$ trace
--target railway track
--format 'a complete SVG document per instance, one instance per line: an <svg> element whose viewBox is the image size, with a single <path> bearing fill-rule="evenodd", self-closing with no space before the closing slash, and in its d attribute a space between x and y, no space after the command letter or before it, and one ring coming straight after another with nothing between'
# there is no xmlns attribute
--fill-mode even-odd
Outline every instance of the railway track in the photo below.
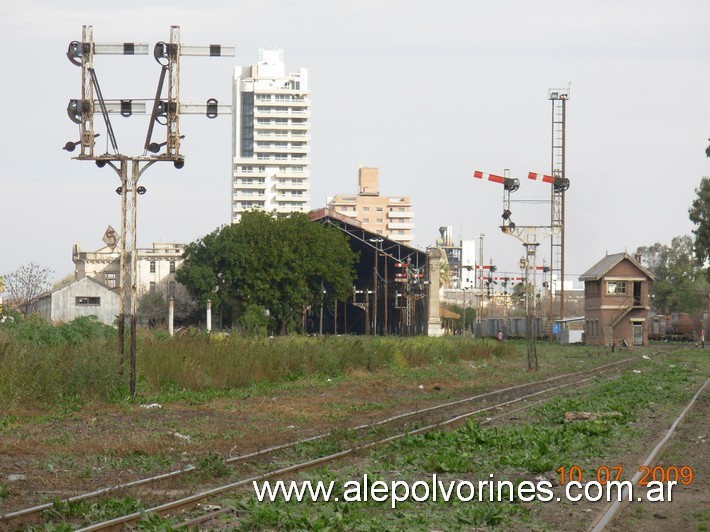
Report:
<svg viewBox="0 0 710 532"><path fill-rule="evenodd" d="M136 523L147 514L176 515L216 496L250 486L252 482L283 476L347 457L357 452L410 435L421 433L438 428L456 426L477 415L493 412L497 415L489 416L491 421L531 407L573 386L584 386L595 378L641 360L638 356L601 365L588 370L559 375L541 381L512 386L424 408L401 413L372 423L359 425L350 429L351 433L376 433L384 427L389 427L390 434L384 437L372 438L363 437L362 441L340 451L250 476L188 496L153 506L144 512L138 512L88 526L82 530L119 530ZM87 501L150 486L194 472L194 466L184 469L123 484L111 486L69 498L63 502ZM325 433L230 458L224 462L231 465L243 464L268 457L277 453L293 449L300 445L326 439L332 435ZM52 502L4 514L0 518L0 528L42 522L41 514L54 506ZM210 513L203 519L213 519L218 514ZM476 404L476 408L471 409L471 404Z"/></svg>
<svg viewBox="0 0 710 532"><path fill-rule="evenodd" d="M424 408L401 413L372 423L359 425L350 429L352 433L376 432L386 426L399 427L400 431L383 438L370 439L351 446L339 452L255 475L164 504L159 504L147 510L145 514L155 513L161 515L172 514L194 506L211 497L249 485L256 480L263 480L314 467L323 463L334 461L362 450L406 436L446 426L454 426L475 415L510 408L520 402L528 401L559 392L571 386L580 386L597 376L617 369L622 366L638 361L642 357L632 357L598 366L589 370L555 376L541 381L512 386ZM62 502L88 501L155 485L194 472L195 467L188 467L180 470L123 484L118 484L66 499ZM262 459L279 452L295 448L300 445L328 438L332 435L326 433L229 458L224 463L234 465ZM3 527L24 523L41 521L41 513L53 507L54 502L0 515L0 523ZM91 525L87 530L119 529L143 518L144 513L136 513L117 520ZM480 407L473 409L467 407L475 403ZM412 421L418 424L419 428L411 428ZM529 408L533 404L528 404L518 410Z"/></svg>

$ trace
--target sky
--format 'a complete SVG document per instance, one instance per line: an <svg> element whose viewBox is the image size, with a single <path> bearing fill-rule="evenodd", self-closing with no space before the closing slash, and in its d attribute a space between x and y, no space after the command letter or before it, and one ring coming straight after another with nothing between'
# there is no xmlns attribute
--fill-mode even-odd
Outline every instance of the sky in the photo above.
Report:
<svg viewBox="0 0 710 532"><path fill-rule="evenodd" d="M357 0L283 0L188 2L138 1L79 3L62 0L28 0L0 6L0 44L5 51L0 96L3 108L0 124L0 274L7 274L31 262L51 269L57 281L73 273L72 246L78 242L84 250L99 250L106 226L120 227L119 177L107 167L101 169L61 149L67 141L78 141L78 128L66 115L67 101L81 96L81 71L65 58L69 42L81 39L83 25L91 25L96 43L147 42L169 41L170 25L180 26L182 44L219 44L236 46L235 58L183 58L181 65L181 101L203 102L212 97L229 104L234 66L255 64L259 49L283 49L287 72L308 69L311 98L311 208L324 207L329 195L357 193L357 171L360 166L379 167L381 194L411 197L415 214L414 244L421 249L434 244L441 226L452 226L455 240L473 240L484 233L484 262L494 261L499 271L518 272L523 248L519 240L501 233L502 186L472 178L474 170L520 178L521 188L511 196L513 219L520 227L550 224L549 185L527 180L528 171L550 173L552 117L548 89L568 88L566 135L566 174L571 184L566 196L566 273L573 280L608 253L622 252L692 233L688 211L702 176L710 176L710 160L704 156L710 134L710 3L705 0L519 0L485 1ZM230 221L231 118L182 117L184 168L178 171L169 163L152 165L140 179L148 191L138 202L138 247L151 247L153 242L192 242ZM94 65L105 98L153 98L160 69L152 57L96 56ZM147 117L113 118L120 152L140 156L147 126ZM97 153L105 148L106 134L97 139ZM549 258L549 238L538 253Z"/></svg>

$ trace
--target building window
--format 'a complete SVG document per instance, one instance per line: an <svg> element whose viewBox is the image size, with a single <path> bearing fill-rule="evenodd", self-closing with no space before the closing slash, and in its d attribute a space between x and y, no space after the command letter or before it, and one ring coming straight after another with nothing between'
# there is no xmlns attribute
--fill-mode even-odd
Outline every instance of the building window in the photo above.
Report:
<svg viewBox="0 0 710 532"><path fill-rule="evenodd" d="M105 284L111 288L115 288L117 285L117 272L104 272L104 276Z"/></svg>
<svg viewBox="0 0 710 532"><path fill-rule="evenodd" d="M378 224L382 224L383 220L382 218L377 218L376 223Z"/></svg>
<svg viewBox="0 0 710 532"><path fill-rule="evenodd" d="M78 296L76 299L76 306L93 306L100 305L100 297L82 296Z"/></svg>
<svg viewBox="0 0 710 532"><path fill-rule="evenodd" d="M363 211L368 212L369 212L370 208L369 210L369 207L365 206L367 207L363 207Z"/></svg>
<svg viewBox="0 0 710 532"><path fill-rule="evenodd" d="M363 221L363 223L369 223L369 218L364 218Z"/></svg>
<svg viewBox="0 0 710 532"><path fill-rule="evenodd" d="M627 281L607 281L607 294L624 295L627 293Z"/></svg>
<svg viewBox="0 0 710 532"><path fill-rule="evenodd" d="M595 297L600 295L600 281L589 281L585 283L585 297Z"/></svg>
<svg viewBox="0 0 710 532"><path fill-rule="evenodd" d="M156 289L156 283L152 281L149 284L149 289L150 293L155 293Z"/></svg>
<svg viewBox="0 0 710 532"><path fill-rule="evenodd" d="M242 93L241 112L242 117L241 130L241 157L253 157L254 127L254 93Z"/></svg>
<svg viewBox="0 0 710 532"><path fill-rule="evenodd" d="M175 261L170 261L169 268L169 272L171 273L175 273L176 269L176 265Z"/></svg>
<svg viewBox="0 0 710 532"><path fill-rule="evenodd" d="M383 210L383 208L381 207L377 207L376 209L378 212L382 212Z"/></svg>
<svg viewBox="0 0 710 532"><path fill-rule="evenodd" d="M149 269L150 273L155 273L156 271L156 263L153 259L151 262L150 260L150 265Z"/></svg>

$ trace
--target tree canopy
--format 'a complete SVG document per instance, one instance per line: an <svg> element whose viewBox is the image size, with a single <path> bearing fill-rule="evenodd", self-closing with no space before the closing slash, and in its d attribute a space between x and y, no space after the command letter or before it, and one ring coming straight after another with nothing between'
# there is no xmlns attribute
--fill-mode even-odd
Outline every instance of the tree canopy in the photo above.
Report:
<svg viewBox="0 0 710 532"><path fill-rule="evenodd" d="M259 211L246 212L239 223L225 226L188 245L185 250L183 266L177 271L177 280L203 302L208 298L223 312L237 307L246 308L257 306L267 310L271 318L278 324L280 333L285 334L291 325L309 307L331 302L335 299L345 299L352 289L356 256L349 246L347 237L336 228L314 223L305 214L295 213L288 216L280 216Z"/></svg>
<svg viewBox="0 0 710 532"><path fill-rule="evenodd" d="M695 257L699 265L705 265L710 258L710 177L703 177L699 187L695 190L696 196L689 210L689 217L692 223L696 226L693 232L695 239L694 245ZM710 268L706 272L710 281Z"/></svg>
<svg viewBox="0 0 710 532"><path fill-rule="evenodd" d="M659 243L638 248L636 254L641 256L641 261L654 275L656 280L652 288L653 305L657 311L665 313L681 311L692 313L703 308L705 295L708 289L707 284L703 279L694 257L693 239L689 236L676 236L672 240L670 246Z"/></svg>

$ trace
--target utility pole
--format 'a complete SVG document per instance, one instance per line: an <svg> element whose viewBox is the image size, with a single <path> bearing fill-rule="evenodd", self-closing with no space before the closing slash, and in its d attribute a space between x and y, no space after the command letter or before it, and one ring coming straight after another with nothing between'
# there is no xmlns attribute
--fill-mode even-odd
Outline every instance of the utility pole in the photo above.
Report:
<svg viewBox="0 0 710 532"><path fill-rule="evenodd" d="M115 190L121 197L121 231L119 291L121 304L118 327L120 371L123 372L127 294L129 299L128 310L130 325L130 396L136 395L136 352L137 238L137 195L145 194L146 188L138 185L139 179L148 168L157 162L171 161L177 170L183 167L185 160L180 151L179 117L181 113L203 113L209 118L214 118L219 114L230 114L230 105L221 105L214 99L208 99L206 104L181 104L179 96L180 58L187 55L220 57L234 55L234 48L217 45L195 46L181 46L179 26L171 26L169 43L160 42L155 45L153 56L161 68L142 156L127 156L120 153L110 118L110 114L119 114L123 117L146 113L146 102L127 99L111 100L104 99L94 67L94 55L148 55L148 43L103 44L94 42L92 26L83 26L81 42L75 40L68 45L67 57L71 63L81 68L81 99L70 99L67 109L68 116L79 128L80 141L67 143L63 148L71 153L79 146L80 152L74 159L94 161L99 168L108 166L116 172L122 184ZM94 116L99 112L102 116L112 151L98 155L94 153L94 139L99 135L94 133ZM166 127L166 141L159 143L152 141L153 130L156 123ZM167 98L162 94L167 76Z"/></svg>
<svg viewBox="0 0 710 532"><path fill-rule="evenodd" d="M484 254L483 241L486 236L483 232L479 236L479 252L478 273L478 306L476 319L476 323L479 324L481 323L483 312L483 270ZM480 334L480 325L478 331Z"/></svg>
<svg viewBox="0 0 710 532"><path fill-rule="evenodd" d="M464 285L463 290L463 318L462 329L462 333L465 337L466 333L466 288Z"/></svg>
<svg viewBox="0 0 710 532"><path fill-rule="evenodd" d="M385 253L383 253L384 259L384 329L383 334L388 336L388 294L389 290L388 267L388 255Z"/></svg>
<svg viewBox="0 0 710 532"><path fill-rule="evenodd" d="M372 334L377 336L377 325L378 303L378 276L379 278L378 269L378 258L383 240L382 238L370 238L369 241L373 243L374 253L373 282L373 291L374 295L373 310L373 323Z"/></svg>

